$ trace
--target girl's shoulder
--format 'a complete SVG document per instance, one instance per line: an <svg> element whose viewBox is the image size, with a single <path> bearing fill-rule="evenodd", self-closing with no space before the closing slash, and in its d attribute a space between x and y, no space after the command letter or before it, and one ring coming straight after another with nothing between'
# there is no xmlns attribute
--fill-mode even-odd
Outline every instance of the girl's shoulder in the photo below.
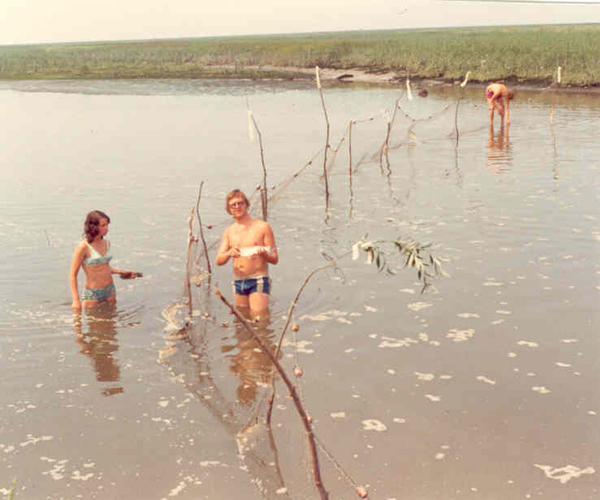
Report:
<svg viewBox="0 0 600 500"><path fill-rule="evenodd" d="M76 247L74 252L74 256L82 260L87 257L87 256L90 252L89 248L88 248L86 240L85 239L81 241L80 241L78 245Z"/></svg>
<svg viewBox="0 0 600 500"><path fill-rule="evenodd" d="M89 244L86 239L84 239L80 241L76 248L76 251L87 250L89 246Z"/></svg>

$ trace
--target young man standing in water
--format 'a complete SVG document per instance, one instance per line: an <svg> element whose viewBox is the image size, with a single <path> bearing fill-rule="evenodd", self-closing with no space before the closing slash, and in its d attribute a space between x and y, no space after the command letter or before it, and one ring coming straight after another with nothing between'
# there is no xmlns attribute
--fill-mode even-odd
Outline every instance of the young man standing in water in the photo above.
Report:
<svg viewBox="0 0 600 500"><path fill-rule="evenodd" d="M505 85L498 83L492 83L486 87L486 96L489 106L490 124L493 124L493 120L494 110L497 110L501 118L502 125L504 125L504 116L506 112L507 125L510 125L510 102L514 97L515 93L513 90L509 90Z"/></svg>
<svg viewBox="0 0 600 500"><path fill-rule="evenodd" d="M248 214L249 202L246 196L242 191L235 189L226 196L226 211L234 217L235 222L224 231L216 259L217 266L223 265L233 258L235 304L239 308L249 312L251 317L255 317L268 311L271 282L268 273L268 264L278 264L278 254L272 229L267 222L253 218Z"/></svg>

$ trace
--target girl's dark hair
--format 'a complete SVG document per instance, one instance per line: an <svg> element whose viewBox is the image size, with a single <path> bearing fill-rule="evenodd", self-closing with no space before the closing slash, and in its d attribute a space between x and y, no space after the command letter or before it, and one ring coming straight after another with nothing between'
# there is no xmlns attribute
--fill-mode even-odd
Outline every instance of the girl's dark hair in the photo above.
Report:
<svg viewBox="0 0 600 500"><path fill-rule="evenodd" d="M99 224L102 219L106 219L110 224L110 217L103 212L99 210L93 210L87 214L84 225L84 233L83 235L90 244L99 233Z"/></svg>

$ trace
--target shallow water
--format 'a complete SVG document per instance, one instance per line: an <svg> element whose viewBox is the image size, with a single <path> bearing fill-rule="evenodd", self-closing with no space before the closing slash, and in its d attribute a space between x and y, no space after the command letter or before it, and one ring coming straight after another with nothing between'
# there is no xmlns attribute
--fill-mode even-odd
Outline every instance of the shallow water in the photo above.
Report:
<svg viewBox="0 0 600 500"><path fill-rule="evenodd" d="M316 498L302 427L279 381L271 437L262 425L250 426L239 440L239 430L264 416L267 362L205 283L194 291L195 319L188 339L174 340L166 337L182 324L188 219L203 181L200 209L214 267L215 244L229 219L224 210L224 194L235 186L247 191L258 209L255 187L263 180L259 144L248 137L248 107L252 110L262 136L271 194L269 217L279 247L280 263L273 268L272 321L260 331L274 343L285 322L287 310L310 271L339 256L338 266L314 274L299 297L294 317L300 332L287 332L281 360L290 372L298 362L305 372L298 385L320 441L324 484L332 498L355 498L354 485L364 484L376 499L592 499L598 496L599 445L600 249L598 97L520 91L513 105L510 132L489 128L481 89L431 91L429 97L409 100L402 89L349 86L325 88L324 96L331 128L330 200L326 203L322 177L325 122L319 93L309 84L163 80L159 81L0 82L0 99L4 118L0 124L0 230L2 293L0 297L0 361L3 375L0 396L0 460L5 491L16 476L19 498L181 498ZM144 271L143 279L117 282L118 305L78 317L71 312L67 272L86 212L98 208L110 214L114 266ZM354 243L365 237L372 240L412 239L429 243L451 277L434 279L425 294L414 270L404 268L392 245L380 244L394 276L347 255ZM230 268L216 268L211 283L230 296ZM387 156L379 154L396 99L400 98Z"/></svg>

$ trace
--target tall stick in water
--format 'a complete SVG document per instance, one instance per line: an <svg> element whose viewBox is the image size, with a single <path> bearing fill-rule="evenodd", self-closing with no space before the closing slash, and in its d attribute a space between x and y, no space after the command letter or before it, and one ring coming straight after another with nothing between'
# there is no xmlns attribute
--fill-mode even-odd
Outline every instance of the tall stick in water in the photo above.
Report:
<svg viewBox="0 0 600 500"><path fill-rule="evenodd" d="M201 239L203 244L204 252L206 258L207 270L210 276L211 272L212 273L211 269L210 260L208 254L208 250L206 242L203 233L202 223L200 214L199 210L199 206L201 198L201 194L203 185L203 180L200 185L197 199L196 210L198 219L199 231Z"/></svg>
<svg viewBox="0 0 600 500"><path fill-rule="evenodd" d="M403 96L402 94L394 103L394 109L391 118L386 108L384 115L387 122L387 131L385 140L381 147L379 159L381 169L383 164L382 160L383 158L383 154L385 154L388 171L390 174L389 149L389 142L391 135L392 130L396 117L397 112L399 108L399 103ZM410 87L407 78L407 86L410 94ZM411 95L410 99L412 99L412 93Z"/></svg>
<svg viewBox="0 0 600 500"><path fill-rule="evenodd" d="M348 149L349 161L349 180L350 202L350 217L352 214L353 189L352 182L352 126L355 122L354 120L350 120L349 127Z"/></svg>
<svg viewBox="0 0 600 500"><path fill-rule="evenodd" d="M261 338L247 321L220 292L217 286L214 287L215 293L231 311L251 335L276 368L285 384L300 416L306 432L311 453L315 486L316 486L322 500L328 500L329 496L323 485L320 470L316 442L312 429L311 420L305 410L301 402L294 385L275 356Z"/></svg>
<svg viewBox="0 0 600 500"><path fill-rule="evenodd" d="M190 323L192 318L193 308L191 288L190 277L190 264L191 250L192 246L196 239L193 234L194 209L192 207L189 219L188 245L187 246L186 271L186 286L188 297L189 314L188 319Z"/></svg>
<svg viewBox="0 0 600 500"><path fill-rule="evenodd" d="M263 184L261 190L261 201L263 216L263 220L267 221L268 212L267 185L267 172L265 164L264 151L261 132L251 110L248 110L249 119L251 120L251 127L253 126L258 136L260 149L261 161L263 172ZM252 133L251 138L252 140Z"/></svg>
<svg viewBox="0 0 600 500"><path fill-rule="evenodd" d="M455 147L458 147L459 139L458 116L459 104L463 97L463 93L462 89L466 86L469 79L470 73L470 71L467 71L465 78L461 84L460 85L461 90L460 91L460 95L457 101L455 112L455 125L456 139L456 143Z"/></svg>
<svg viewBox="0 0 600 500"><path fill-rule="evenodd" d="M330 131L330 125L327 110L325 105L321 82L320 79L319 68L317 65L315 69L317 87L319 91L323 110L326 123L326 141L324 151L323 172L325 183L326 198L326 202L328 205L329 195L329 191L327 169L327 156L329 147Z"/></svg>

